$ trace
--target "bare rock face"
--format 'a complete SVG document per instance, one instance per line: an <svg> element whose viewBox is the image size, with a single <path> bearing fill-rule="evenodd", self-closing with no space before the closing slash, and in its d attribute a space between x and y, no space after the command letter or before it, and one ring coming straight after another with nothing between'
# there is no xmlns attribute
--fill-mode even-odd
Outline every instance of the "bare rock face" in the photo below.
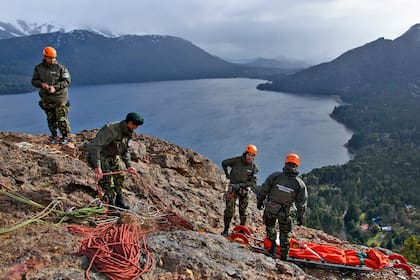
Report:
<svg viewBox="0 0 420 280"><path fill-rule="evenodd" d="M165 233L155 233L149 237L149 245L157 255L159 255L157 267L155 271L145 276L145 279L156 279L167 271L171 271L176 273L176 275L186 277L178 279L216 279L220 280L237 279L300 279L310 279L308 275L295 265L291 264L286 264L288 270L287 274L280 275L275 260L262 254L256 253L251 253L248 248L238 243L227 241L222 235L204 234L188 231L173 231Z"/></svg>
<svg viewBox="0 0 420 280"><path fill-rule="evenodd" d="M191 150L180 147L158 138L136 133L130 147L133 165L139 172L138 176L127 176L125 195L132 209L123 214L118 223L139 224L146 235L147 248L152 254L155 264L152 270L142 275L142 279L356 279L408 279L401 271L389 270L368 274L356 275L313 268L302 268L292 263L275 260L263 254L253 252L246 246L229 241L220 235L223 225L224 195L226 180L220 168L208 159ZM47 144L47 135L35 135L0 132L0 243L1 247L0 262L0 279L86 279L85 272L89 265L89 259L78 254L82 237L72 234L68 226L92 223L89 219L62 214L98 204L94 173L85 160L85 147L98 131L94 130L72 135L72 143L65 146ZM321 232L303 227L294 226L293 237L298 240L325 243L350 249L358 247ZM249 226L255 237L264 237L264 228L261 211L256 210L255 197L251 196L249 208ZM90 279L107 279L93 269L89 274ZM95 222L113 222L118 218L100 217ZM415 271L414 277L419 278L419 272ZM233 222L238 222L238 216Z"/></svg>
<svg viewBox="0 0 420 280"><path fill-rule="evenodd" d="M137 134L132 146L133 152L138 160L134 165L141 173L139 178L131 178L128 189L132 189L137 196L145 198L154 204L176 212L189 219L193 224L195 228L213 232L218 228L222 228L223 203L222 199L225 186L224 181L224 176L220 169L213 163L206 158L188 149L184 149L161 139Z"/></svg>

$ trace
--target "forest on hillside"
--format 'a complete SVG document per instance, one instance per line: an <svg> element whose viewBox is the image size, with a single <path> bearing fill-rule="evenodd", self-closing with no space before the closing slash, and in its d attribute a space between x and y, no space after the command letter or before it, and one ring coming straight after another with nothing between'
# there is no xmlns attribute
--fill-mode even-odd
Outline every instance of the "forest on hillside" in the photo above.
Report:
<svg viewBox="0 0 420 280"><path fill-rule="evenodd" d="M420 237L420 194L417 190L420 183L420 119L417 114L420 107L420 96L410 93L384 91L367 94L363 92L342 98L349 104L336 107L330 116L353 130L354 134L347 144L350 151L354 154L354 158L344 165L322 167L303 175L309 187L308 215L306 221L306 225L334 235L347 238L351 242L373 246L379 246L409 255L406 239L414 244L414 249L420 253L420 246L417 241ZM411 261L420 263L420 255L415 253Z"/></svg>

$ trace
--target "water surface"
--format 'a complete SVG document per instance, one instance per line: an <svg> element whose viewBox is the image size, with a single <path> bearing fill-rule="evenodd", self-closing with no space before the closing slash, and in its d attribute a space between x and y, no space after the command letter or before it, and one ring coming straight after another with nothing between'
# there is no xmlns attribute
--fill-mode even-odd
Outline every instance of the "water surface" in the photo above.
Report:
<svg viewBox="0 0 420 280"><path fill-rule="evenodd" d="M193 150L209 158L219 165L223 159L241 154L246 146L251 143L257 146L259 151L256 161L260 169L260 183L272 172L281 170L285 155L290 152L298 153L301 157L301 172L307 172L314 168L328 165L343 164L351 158L343 145L351 138L351 132L328 116L338 104L334 99L325 97L303 96L276 92L258 91L255 86L264 81L247 79L206 79L197 80L87 86L71 86L69 92L71 105L70 118L73 134L85 129L100 128L104 123L123 119L129 111L138 111L144 116L145 124L136 131L163 138L176 144ZM11 131L35 134L49 133L44 113L38 106L39 94L35 91L25 94L0 96L0 131Z"/></svg>

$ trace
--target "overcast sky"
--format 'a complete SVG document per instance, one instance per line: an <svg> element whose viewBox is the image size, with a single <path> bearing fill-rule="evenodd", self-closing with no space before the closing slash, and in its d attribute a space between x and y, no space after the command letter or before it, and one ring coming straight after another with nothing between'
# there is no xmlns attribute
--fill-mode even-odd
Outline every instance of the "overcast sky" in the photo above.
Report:
<svg viewBox="0 0 420 280"><path fill-rule="evenodd" d="M69 28L74 28L88 26L96 28L105 28L117 34L151 34L170 35L184 38L214 55L224 58L235 59L242 59L260 57L271 58L282 57L316 63L329 61L346 51L382 37L393 40L405 32L413 25L420 22L420 0L117 0L77 0L63 1L41 0L13 0L2 4L0 11L0 21L13 23L17 19L22 19L28 22L51 23Z"/></svg>

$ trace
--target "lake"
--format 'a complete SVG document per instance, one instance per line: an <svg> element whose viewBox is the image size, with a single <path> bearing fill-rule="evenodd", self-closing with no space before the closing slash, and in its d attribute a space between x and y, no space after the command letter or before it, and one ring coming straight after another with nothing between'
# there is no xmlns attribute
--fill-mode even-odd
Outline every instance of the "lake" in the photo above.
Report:
<svg viewBox="0 0 420 280"><path fill-rule="evenodd" d="M189 148L209 158L219 166L224 158L240 155L248 144L255 144L259 150L256 160L260 170L258 182L262 183L269 174L282 169L284 157L291 151L301 155L301 164L300 171L305 174L314 168L330 165L342 164L348 161L351 156L343 145L352 137L352 132L328 116L338 104L333 98L296 95L276 92L258 91L255 86L265 81L248 79L205 79L201 80L173 81L89 86L70 86L69 93L71 105L70 118L72 133L77 133L85 129L101 128L106 122L122 120L129 111L137 111L145 118L145 124L135 131L163 138L180 146ZM37 90L24 94L0 96L0 131L9 131L36 134L49 133L44 112L38 106L39 97Z"/></svg>

